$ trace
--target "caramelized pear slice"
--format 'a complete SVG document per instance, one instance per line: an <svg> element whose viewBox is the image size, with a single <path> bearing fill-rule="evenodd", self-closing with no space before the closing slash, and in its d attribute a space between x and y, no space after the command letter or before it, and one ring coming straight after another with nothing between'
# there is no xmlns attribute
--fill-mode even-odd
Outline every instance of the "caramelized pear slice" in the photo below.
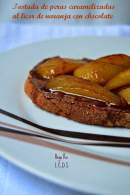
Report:
<svg viewBox="0 0 130 195"><path fill-rule="evenodd" d="M105 88L95 83L72 76L67 75L59 76L58 76L48 81L46 88L49 89L53 91L60 91L65 93L77 95L86 97L92 99L104 102L107 104L111 105L115 105L120 106L122 103L121 98L118 96L114 94Z"/></svg>
<svg viewBox="0 0 130 195"><path fill-rule="evenodd" d="M125 99L128 104L130 104L130 87L123 89L119 92L120 96L121 96Z"/></svg>
<svg viewBox="0 0 130 195"><path fill-rule="evenodd" d="M128 69L124 70L126 71L121 72L117 75L114 77L109 81L108 82L106 85L107 88L111 90L114 89L124 86L128 84L130 84L130 68Z"/></svg>
<svg viewBox="0 0 130 195"><path fill-rule="evenodd" d="M78 68L74 71L74 76L78 77L95 82L103 85L109 80L117 74L123 70L124 70L124 67L122 66L115 66L115 65L102 62L98 61L95 61L91 62Z"/></svg>
<svg viewBox="0 0 130 195"><path fill-rule="evenodd" d="M130 67L130 56L123 54L112 54L114 55L105 56L97 59L97 61L102 61L103 62L112 64L117 65L123 65L125 67Z"/></svg>
<svg viewBox="0 0 130 195"><path fill-rule="evenodd" d="M44 78L45 78L49 79L54 77L58 75L65 74L73 71L78 67L85 63L87 63L83 60L70 59L66 58L54 57L55 58L51 58L41 64L37 66L35 70L38 74Z"/></svg>

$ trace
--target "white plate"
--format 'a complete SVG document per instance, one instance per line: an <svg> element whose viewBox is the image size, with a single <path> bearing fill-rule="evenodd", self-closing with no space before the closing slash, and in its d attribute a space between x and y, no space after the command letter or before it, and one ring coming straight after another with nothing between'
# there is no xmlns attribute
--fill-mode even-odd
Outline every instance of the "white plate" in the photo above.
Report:
<svg viewBox="0 0 130 195"><path fill-rule="evenodd" d="M42 111L33 105L29 99L23 94L23 87L24 81L27 76L29 70L38 62L44 58L60 55L61 56L81 58L86 57L93 58L114 53L124 53L129 54L130 48L130 38L115 38L78 37L79 38L69 38L42 42L26 46L9 51L0 55L0 70L1 74L0 79L0 107L4 109L19 115L42 125L49 127L71 130L86 132L95 132L100 134L102 133L110 135L122 135L130 137L130 130L117 128L107 128L85 125ZM130 190L129 180L130 182L130 167L124 165L120 165L116 163L111 163L107 161L96 159L99 157L107 157L117 160L128 162L130 163L130 149L109 148L101 147L76 146L74 147L89 153L87 157L80 156L67 152L68 160L64 159L64 163L68 163L69 168L55 168L55 164L57 161L55 158L55 154L62 155L62 152L52 148L38 146L21 142L11 139L0 137L0 153L9 160L29 171L37 175L66 186L85 192L99 193L120 194L128 194ZM12 120L2 116L0 118L11 123ZM15 121L16 125L21 123Z"/></svg>

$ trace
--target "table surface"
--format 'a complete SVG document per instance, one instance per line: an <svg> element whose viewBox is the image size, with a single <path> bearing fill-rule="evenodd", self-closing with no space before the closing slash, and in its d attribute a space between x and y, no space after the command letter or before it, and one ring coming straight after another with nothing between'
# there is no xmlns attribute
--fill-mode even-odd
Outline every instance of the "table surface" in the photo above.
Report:
<svg viewBox="0 0 130 195"><path fill-rule="evenodd" d="M130 26L93 26L95 27L89 26L78 26L80 27L72 26L55 26L27 25L7 24L0 24L0 52L4 52L10 49L27 44L35 42L42 40L66 37L83 36L87 35L92 36L125 36L130 37ZM35 195L33 194L40 195L67 195L73 195L82 194L84 193L77 192L73 190L65 188L65 187L57 185L53 183L37 177L23 170L4 159L0 156L0 195Z"/></svg>

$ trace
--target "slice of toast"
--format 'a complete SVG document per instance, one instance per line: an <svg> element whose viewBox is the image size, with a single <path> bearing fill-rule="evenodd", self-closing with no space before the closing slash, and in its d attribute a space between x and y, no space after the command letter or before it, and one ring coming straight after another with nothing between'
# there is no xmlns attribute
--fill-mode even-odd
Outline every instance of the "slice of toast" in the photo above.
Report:
<svg viewBox="0 0 130 195"><path fill-rule="evenodd" d="M59 91L51 91L46 88L46 85L49 80L40 76L35 70L40 64L45 62L49 59L46 59L38 64L38 65L31 70L27 79L24 86L25 93L29 96L33 103L36 105L40 108L47 111L79 122L87 124L104 126L109 127L123 127L130 128L130 108L128 105L124 107L113 106L107 105L103 102L89 98L75 95L76 94L69 94Z"/></svg>

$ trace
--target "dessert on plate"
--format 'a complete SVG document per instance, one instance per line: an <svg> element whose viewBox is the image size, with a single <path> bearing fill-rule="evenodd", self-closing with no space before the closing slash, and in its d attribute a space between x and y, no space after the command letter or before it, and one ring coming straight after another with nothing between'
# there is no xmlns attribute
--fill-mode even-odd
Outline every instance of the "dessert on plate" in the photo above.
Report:
<svg viewBox="0 0 130 195"><path fill-rule="evenodd" d="M35 105L42 109L55 114L83 123L87 124L104 126L109 127L123 127L130 128L130 56L123 54L115 54L106 56L93 60L85 58L83 59L76 59L56 57L45 59L39 63L31 70L25 83L24 88L25 92Z"/></svg>

